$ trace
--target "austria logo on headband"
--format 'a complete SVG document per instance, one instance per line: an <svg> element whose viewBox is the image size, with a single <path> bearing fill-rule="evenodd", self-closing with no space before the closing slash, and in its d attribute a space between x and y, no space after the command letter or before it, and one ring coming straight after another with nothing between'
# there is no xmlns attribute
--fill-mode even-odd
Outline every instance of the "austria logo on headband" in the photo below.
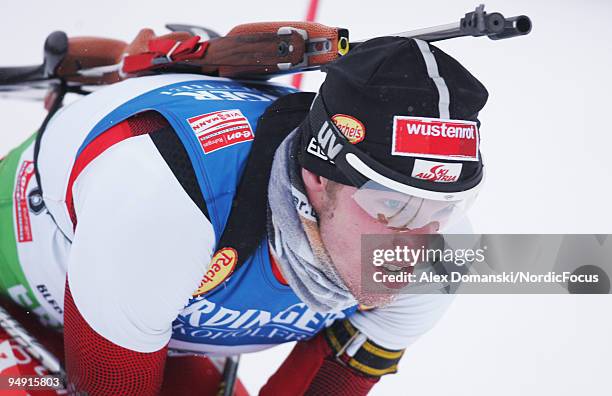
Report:
<svg viewBox="0 0 612 396"><path fill-rule="evenodd" d="M471 161L479 161L479 133L476 122L460 120L449 120L433 118L402 116L395 116L393 123L392 155Z"/></svg>

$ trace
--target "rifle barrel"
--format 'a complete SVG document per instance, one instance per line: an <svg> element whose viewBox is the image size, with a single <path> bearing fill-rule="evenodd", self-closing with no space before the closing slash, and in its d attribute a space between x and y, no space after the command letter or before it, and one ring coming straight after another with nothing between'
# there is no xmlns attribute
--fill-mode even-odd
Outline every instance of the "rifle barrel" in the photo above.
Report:
<svg viewBox="0 0 612 396"><path fill-rule="evenodd" d="M527 34L531 31L532 24L530 18L524 15L506 18L501 14L496 12L492 13L488 13L484 12L484 7L482 4L473 11L468 13L458 22L442 25L397 33L387 35L390 36L420 39L429 42L434 42L458 37L475 36L473 37L486 36L494 40L504 39ZM367 40L360 40L351 42L352 48Z"/></svg>

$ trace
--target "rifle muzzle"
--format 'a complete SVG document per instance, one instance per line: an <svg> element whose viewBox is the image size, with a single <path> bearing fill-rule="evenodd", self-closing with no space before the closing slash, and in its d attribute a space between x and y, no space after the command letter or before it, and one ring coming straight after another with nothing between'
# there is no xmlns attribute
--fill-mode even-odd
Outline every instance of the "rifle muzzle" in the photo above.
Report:
<svg viewBox="0 0 612 396"><path fill-rule="evenodd" d="M505 18L503 30L499 33L489 34L488 37L493 40L497 40L504 39L527 34L531 31L532 25L530 18L524 15L516 16L515 17Z"/></svg>

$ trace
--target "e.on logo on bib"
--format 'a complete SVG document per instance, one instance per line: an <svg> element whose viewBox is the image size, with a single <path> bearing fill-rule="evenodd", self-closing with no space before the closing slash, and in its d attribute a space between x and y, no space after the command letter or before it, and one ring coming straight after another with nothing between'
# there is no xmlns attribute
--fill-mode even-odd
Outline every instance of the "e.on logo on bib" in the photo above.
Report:
<svg viewBox="0 0 612 396"><path fill-rule="evenodd" d="M401 116L394 116L392 154L393 155L472 161L479 161L479 133L476 122L460 120L448 120L432 118Z"/></svg>
<svg viewBox="0 0 612 396"><path fill-rule="evenodd" d="M224 110L200 115L187 119L187 121L198 138L205 154L208 154L220 149L236 144L253 140L254 134L247 118L237 109L231 110Z"/></svg>

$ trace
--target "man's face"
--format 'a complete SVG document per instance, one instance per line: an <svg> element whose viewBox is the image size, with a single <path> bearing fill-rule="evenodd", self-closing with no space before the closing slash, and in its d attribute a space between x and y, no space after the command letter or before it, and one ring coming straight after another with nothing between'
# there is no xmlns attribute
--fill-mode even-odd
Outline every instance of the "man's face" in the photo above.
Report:
<svg viewBox="0 0 612 396"><path fill-rule="evenodd" d="M393 294L384 294L372 293L362 290L361 236L369 234L422 234L435 233L438 228L438 224L434 222L418 229L410 230L401 230L389 228L382 222L372 217L361 208L351 196L358 190L354 187L335 183L304 170L303 177L309 200L318 214L320 235L338 273L359 303L368 306L380 306L390 302L393 298Z"/></svg>

